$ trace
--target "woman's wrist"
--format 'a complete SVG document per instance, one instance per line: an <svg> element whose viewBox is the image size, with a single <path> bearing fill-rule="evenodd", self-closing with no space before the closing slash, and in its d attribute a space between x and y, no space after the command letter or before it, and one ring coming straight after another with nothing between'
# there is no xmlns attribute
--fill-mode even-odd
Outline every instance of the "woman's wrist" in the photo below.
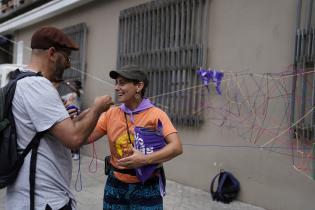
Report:
<svg viewBox="0 0 315 210"><path fill-rule="evenodd" d="M148 155L146 155L145 158L145 163L149 165L150 164L152 164L153 160L152 156Z"/></svg>

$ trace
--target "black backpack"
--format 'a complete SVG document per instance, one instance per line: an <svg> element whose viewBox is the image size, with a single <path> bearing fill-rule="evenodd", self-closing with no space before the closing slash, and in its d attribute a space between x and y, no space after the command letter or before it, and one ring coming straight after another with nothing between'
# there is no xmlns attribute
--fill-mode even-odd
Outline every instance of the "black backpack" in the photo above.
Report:
<svg viewBox="0 0 315 210"><path fill-rule="evenodd" d="M210 190L212 198L215 201L219 201L225 203L229 203L233 201L237 196L240 190L240 184L238 180L236 179L234 175L229 172L221 170L213 179L211 183ZM214 190L214 183L215 183L218 178L217 188L215 192Z"/></svg>
<svg viewBox="0 0 315 210"><path fill-rule="evenodd" d="M16 127L14 117L12 111L12 103L16 87L17 81L25 77L32 76L41 76L41 73L27 72L22 72L18 69L13 72L11 72L8 84L1 88L0 89L0 189L4 188L8 185L12 183L16 180L18 173L22 165L27 154L32 150L31 158L30 171L30 197L31 209L34 209L34 199L35 177L36 166L37 152L39 144L41 138L45 132L41 132L37 133L32 140L23 151L18 151L17 144L17 140Z"/></svg>

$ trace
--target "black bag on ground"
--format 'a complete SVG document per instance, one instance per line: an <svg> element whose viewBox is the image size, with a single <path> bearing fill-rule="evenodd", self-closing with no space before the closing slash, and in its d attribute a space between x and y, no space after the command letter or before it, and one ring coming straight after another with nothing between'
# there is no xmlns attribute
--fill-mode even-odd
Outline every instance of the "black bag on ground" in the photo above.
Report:
<svg viewBox="0 0 315 210"><path fill-rule="evenodd" d="M238 180L236 179L234 175L229 172L221 170L213 179L211 183L210 190L212 198L215 201L219 201L225 203L229 203L236 199L237 196L240 190L240 184ZM217 188L218 189L214 190L214 184L218 179L217 184Z"/></svg>

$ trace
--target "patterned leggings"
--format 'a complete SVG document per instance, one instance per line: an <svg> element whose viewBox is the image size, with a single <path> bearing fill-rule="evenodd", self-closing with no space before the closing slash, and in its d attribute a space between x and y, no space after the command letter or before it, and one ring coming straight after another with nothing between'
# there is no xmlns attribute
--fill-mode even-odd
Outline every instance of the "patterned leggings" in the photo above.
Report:
<svg viewBox="0 0 315 210"><path fill-rule="evenodd" d="M160 193L159 185L159 181L158 177L154 177L150 179L144 183L140 183L130 184L122 182L114 177L112 170L107 178L106 185L104 191L103 210L163 210L163 199Z"/></svg>

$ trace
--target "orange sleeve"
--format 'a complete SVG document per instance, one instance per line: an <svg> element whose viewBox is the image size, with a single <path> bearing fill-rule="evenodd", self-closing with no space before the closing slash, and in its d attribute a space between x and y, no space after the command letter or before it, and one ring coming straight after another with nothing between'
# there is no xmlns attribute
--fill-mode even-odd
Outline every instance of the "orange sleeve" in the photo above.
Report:
<svg viewBox="0 0 315 210"><path fill-rule="evenodd" d="M95 129L100 132L104 133L105 136L107 134L107 130L108 114L109 116L108 112L104 112L99 118L96 126Z"/></svg>
<svg viewBox="0 0 315 210"><path fill-rule="evenodd" d="M175 127L173 125L167 114L163 111L161 110L159 115L158 115L161 122L162 122L163 128L163 136L165 137L172 133L177 133L177 131ZM157 120L156 124L156 126L158 122Z"/></svg>

